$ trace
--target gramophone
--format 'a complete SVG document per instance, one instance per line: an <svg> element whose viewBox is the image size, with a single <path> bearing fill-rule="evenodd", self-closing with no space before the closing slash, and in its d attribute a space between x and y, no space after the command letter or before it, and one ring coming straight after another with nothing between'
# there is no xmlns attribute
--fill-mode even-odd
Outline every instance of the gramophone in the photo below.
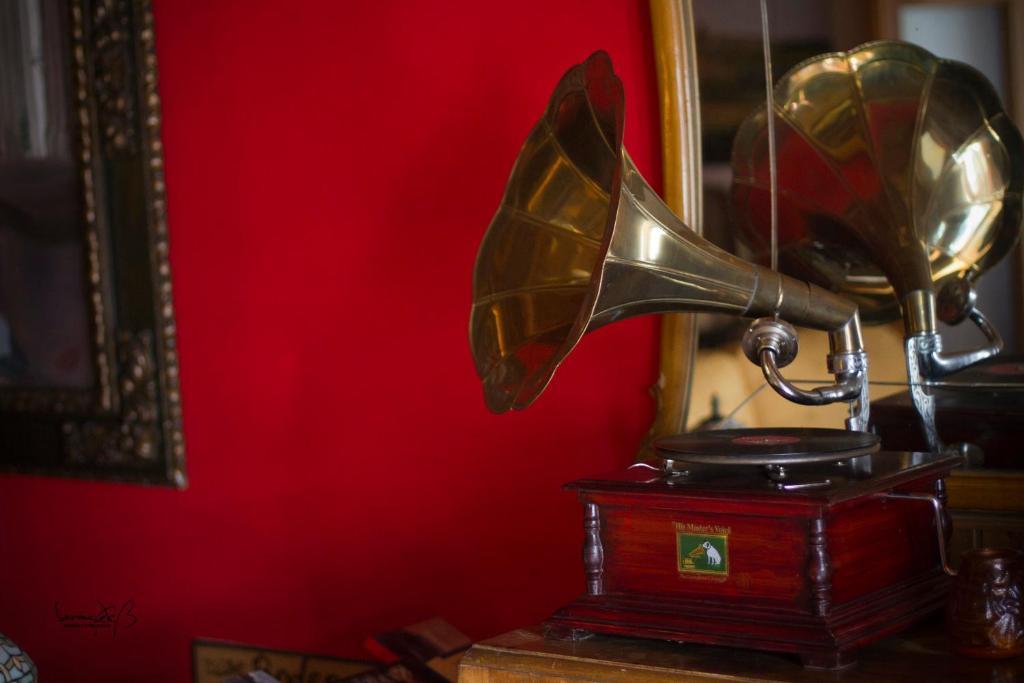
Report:
<svg viewBox="0 0 1024 683"><path fill-rule="evenodd" d="M576 636L596 632L740 646L799 654L809 666L835 667L847 664L858 647L903 627L942 604L947 586L942 540L949 529L941 499L943 478L958 460L944 453L880 453L877 437L868 432L867 366L856 305L819 287L746 262L706 242L681 222L650 189L622 148L624 105L622 86L606 53L598 52L565 74L517 159L500 206L480 246L474 276L470 342L488 407L496 412L527 407L540 395L558 366L586 332L629 316L675 311L714 311L758 318L745 334L744 349L774 389L790 400L812 405L843 401L851 405L846 429L728 430L668 437L655 442L659 461L573 482L584 508L584 564L587 592L554 614L546 624L551 636ZM798 350L792 322L829 332L831 385L799 389L780 374Z"/></svg>
<svg viewBox="0 0 1024 683"><path fill-rule="evenodd" d="M821 55L794 67L775 86L774 128L777 132L777 168L779 208L778 254L781 269L856 301L865 323L881 323L903 317L909 396L923 427L924 446L935 451L942 446L935 426L935 394L929 384L996 355L1003 345L999 333L975 305L974 281L1009 251L1020 235L1024 175L1024 144L990 83L971 66L937 58L920 47L897 41L878 41L845 52ZM738 226L756 248L767 251L770 232L770 184L767 116L763 107L741 125L733 147L734 195ZM970 318L987 338L982 348L945 353L935 320L955 324Z"/></svg>

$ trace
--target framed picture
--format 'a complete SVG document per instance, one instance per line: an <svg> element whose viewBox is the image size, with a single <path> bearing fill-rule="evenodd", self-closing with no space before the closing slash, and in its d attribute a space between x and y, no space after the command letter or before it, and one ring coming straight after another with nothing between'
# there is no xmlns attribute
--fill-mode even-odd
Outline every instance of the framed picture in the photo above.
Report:
<svg viewBox="0 0 1024 683"><path fill-rule="evenodd" d="M185 486L185 474L174 316L170 278L153 21L149 3L142 0L19 0L0 4L0 370L0 470Z"/></svg>

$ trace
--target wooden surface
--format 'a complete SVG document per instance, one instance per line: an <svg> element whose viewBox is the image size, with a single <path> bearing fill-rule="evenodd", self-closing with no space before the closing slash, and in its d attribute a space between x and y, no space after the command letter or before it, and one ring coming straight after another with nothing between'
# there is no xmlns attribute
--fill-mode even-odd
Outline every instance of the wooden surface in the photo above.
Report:
<svg viewBox="0 0 1024 683"><path fill-rule="evenodd" d="M538 627L516 630L474 646L462 660L459 683L536 683L623 682L648 683L656 681L762 683L807 683L823 681L850 683L879 683L885 681L914 681L936 683L1006 682L1024 680L1024 658L999 661L975 660L950 654L941 621L932 621L901 635L888 638L864 649L857 664L838 672L817 671L803 668L795 657L728 648L629 638L598 636L575 642L544 639Z"/></svg>
<svg viewBox="0 0 1024 683"><path fill-rule="evenodd" d="M958 470L947 480L948 502L950 507L957 510L982 510L1011 513L1024 513L1024 471L1020 470L1013 471L986 469Z"/></svg>
<svg viewBox="0 0 1024 683"><path fill-rule="evenodd" d="M849 663L861 647L896 632L943 607L949 578L941 570L933 507L928 502L888 497L887 491L930 493L958 460L945 455L882 452L865 457L859 468L824 464L795 467L790 477L818 481L829 478L833 486L784 492L774 488L759 468L693 470L682 481L670 481L646 469L633 468L571 483L584 505L584 570L589 591L553 614L545 625L567 635L575 631L669 639L706 644L798 653L807 663L832 668ZM683 566L681 543L688 543L689 557L697 557L716 538L716 566Z"/></svg>
<svg viewBox="0 0 1024 683"><path fill-rule="evenodd" d="M1024 463L1019 452L1024 441L1024 391L974 391L946 388L935 390L937 419L940 436L946 443L968 442L978 447L984 452L983 466L955 470L947 480L948 506L954 518L951 561L955 565L960 554L969 548L992 547L1024 548ZM904 392L872 403L872 419L885 447L919 450L925 447L908 394ZM986 367L999 366L1019 367L1024 359L1020 356L1000 357L996 360L954 375L959 377L972 372L964 381L1001 381L1007 378L996 374L986 374ZM1020 381L1016 375L1009 375L1009 380Z"/></svg>

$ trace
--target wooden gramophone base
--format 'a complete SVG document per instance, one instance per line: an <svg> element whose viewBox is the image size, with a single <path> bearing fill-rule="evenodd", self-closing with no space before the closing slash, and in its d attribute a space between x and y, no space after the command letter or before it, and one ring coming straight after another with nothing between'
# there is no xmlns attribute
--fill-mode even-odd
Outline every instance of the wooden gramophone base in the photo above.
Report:
<svg viewBox="0 0 1024 683"><path fill-rule="evenodd" d="M950 584L940 562L939 535L948 533L948 520L938 521L929 495L943 502L943 477L959 462L957 457L939 454L879 452L841 465L819 465L799 473L806 480L829 478L829 487L776 491L759 470L695 472L673 483L660 473L636 469L572 483L584 506L584 564L588 592L556 613L544 624L551 637L584 637L589 633L632 636L792 653L810 667L836 669L854 662L858 648L905 628L945 605Z"/></svg>
<svg viewBox="0 0 1024 683"><path fill-rule="evenodd" d="M544 625L546 636L561 639L581 639L593 633L631 636L790 653L799 656L805 666L811 668L836 669L856 663L856 650L870 643L901 631L944 606L948 595L950 579L940 572L929 577L888 590L822 617L778 610L731 607L698 600L665 602L653 596L646 599L623 595L582 596L553 615Z"/></svg>

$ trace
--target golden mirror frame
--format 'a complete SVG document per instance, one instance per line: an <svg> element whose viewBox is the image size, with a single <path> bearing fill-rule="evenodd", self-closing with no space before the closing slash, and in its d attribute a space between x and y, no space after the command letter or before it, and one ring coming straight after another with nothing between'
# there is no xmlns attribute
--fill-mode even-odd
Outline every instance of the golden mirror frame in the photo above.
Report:
<svg viewBox="0 0 1024 683"><path fill-rule="evenodd" d="M702 192L701 130L693 0L650 0L650 8L661 125L663 184L663 200L688 226L700 235L703 223ZM658 437L685 432L698 339L695 313L676 313L661 316L658 380L652 389L656 404L654 421L644 441L640 456L649 455L650 445Z"/></svg>

